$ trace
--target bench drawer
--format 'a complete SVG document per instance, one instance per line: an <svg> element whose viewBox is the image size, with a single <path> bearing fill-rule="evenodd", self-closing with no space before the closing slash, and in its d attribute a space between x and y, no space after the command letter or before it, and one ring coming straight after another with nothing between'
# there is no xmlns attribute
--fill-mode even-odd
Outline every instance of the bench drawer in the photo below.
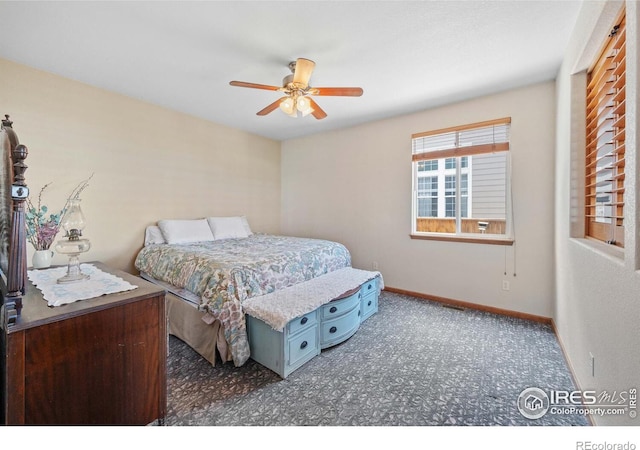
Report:
<svg viewBox="0 0 640 450"><path fill-rule="evenodd" d="M335 319L331 320L321 321L320 326L320 347L325 348L339 343L345 340L356 332L360 324L360 306L359 299L355 306L352 310Z"/></svg>
<svg viewBox="0 0 640 450"><path fill-rule="evenodd" d="M296 366L297 363L312 355L318 354L317 339L317 327L312 327L288 339L288 353L289 357L288 364L290 366Z"/></svg>
<svg viewBox="0 0 640 450"><path fill-rule="evenodd" d="M315 325L317 321L316 317L317 317L316 311L313 311L302 316L292 320L287 324L288 330L291 336L299 331Z"/></svg>
<svg viewBox="0 0 640 450"><path fill-rule="evenodd" d="M361 321L363 321L378 311L378 296L373 292L370 294L362 297L361 316Z"/></svg>
<svg viewBox="0 0 640 450"><path fill-rule="evenodd" d="M360 291L363 297L372 294L378 290L378 282L379 278L377 277L373 279L362 284L361 289Z"/></svg>
<svg viewBox="0 0 640 450"><path fill-rule="evenodd" d="M322 306L321 316L322 320L331 320L334 318L338 317L354 308L354 306L359 305L361 296L361 291L359 290L353 294L345 298L338 300L334 300L329 303Z"/></svg>

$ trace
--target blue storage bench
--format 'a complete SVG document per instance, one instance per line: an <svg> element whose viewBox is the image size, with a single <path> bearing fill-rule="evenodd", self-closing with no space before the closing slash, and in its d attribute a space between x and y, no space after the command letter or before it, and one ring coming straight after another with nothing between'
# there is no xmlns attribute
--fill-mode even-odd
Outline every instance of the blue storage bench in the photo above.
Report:
<svg viewBox="0 0 640 450"><path fill-rule="evenodd" d="M246 322L251 358L285 378L321 352L321 350L343 342L355 334L363 321L378 311L378 299L382 284L382 278L379 272L368 272L352 269L358 272L355 280L372 277L332 298L324 300L329 294L323 292L324 297L315 294L304 285L313 282L315 287L322 288L316 278L290 288L285 298L272 298L275 293L252 300L249 305L245 304ZM318 278L329 277L320 282L325 283L329 290L341 290L340 283L335 282L337 277L330 278L331 273ZM290 319L287 315L296 314L286 309L287 299L292 299L292 308L313 309Z"/></svg>

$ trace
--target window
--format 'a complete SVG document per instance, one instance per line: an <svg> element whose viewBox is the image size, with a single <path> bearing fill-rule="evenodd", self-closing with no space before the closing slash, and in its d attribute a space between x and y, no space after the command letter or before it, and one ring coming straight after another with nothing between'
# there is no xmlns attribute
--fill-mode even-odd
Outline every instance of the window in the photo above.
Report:
<svg viewBox="0 0 640 450"><path fill-rule="evenodd" d="M419 161L418 164L418 170L421 171L430 171L437 170L438 168L438 160L432 160L430 161Z"/></svg>
<svg viewBox="0 0 640 450"><path fill-rule="evenodd" d="M418 178L418 215L421 217L426 217L437 216L437 212L438 204L437 200L438 194L438 176L424 176Z"/></svg>
<svg viewBox="0 0 640 450"><path fill-rule="evenodd" d="M625 51L626 23L624 10L621 18L611 32L603 50L588 74L587 86L586 135L585 236L624 248L625 135L625 106L626 62Z"/></svg>
<svg viewBox="0 0 640 450"><path fill-rule="evenodd" d="M508 237L510 229L507 218L507 203L509 188L509 166L508 161L510 117L491 121L412 135L413 167L412 238L428 238L481 240L485 242L508 244L512 242Z"/></svg>

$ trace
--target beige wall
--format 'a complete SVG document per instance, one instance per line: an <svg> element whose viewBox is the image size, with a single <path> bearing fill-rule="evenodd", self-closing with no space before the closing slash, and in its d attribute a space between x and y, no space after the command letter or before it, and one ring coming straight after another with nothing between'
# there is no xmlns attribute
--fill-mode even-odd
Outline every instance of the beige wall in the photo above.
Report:
<svg viewBox="0 0 640 450"><path fill-rule="evenodd" d="M355 267L371 269L376 261L387 286L532 314L551 317L553 310L553 214L555 95L554 83L550 81L525 88L347 129L283 142L282 149L282 231L286 234L327 238L342 242L351 250ZM516 247L418 240L410 240L411 220L411 134L419 132L509 116L512 118L511 136ZM502 279L510 281L510 291L502 291Z"/></svg>
<svg viewBox="0 0 640 450"><path fill-rule="evenodd" d="M92 242L92 248L81 260L98 260L132 272L134 257L142 245L145 226L164 218L193 218L217 215L247 215L253 230L274 233L280 232L280 143L92 87L4 60L0 60L0 114L10 114L20 141L29 148L26 177L31 191L35 195L45 183L54 182L46 192L44 202L53 209L62 207L67 194L81 180L95 173L90 185L82 195L82 205L87 221L85 236ZM56 255L53 263L66 263L64 256ZM33 249L29 246L29 259Z"/></svg>
<svg viewBox="0 0 640 450"><path fill-rule="evenodd" d="M582 198L585 118L584 107L585 70L593 61L619 13L621 2L587 2L581 12L557 80L557 91L556 212L556 303L554 316L559 335L580 388L612 393L640 387L640 264L640 247L638 199L639 173L637 153L639 128L638 103L640 99L638 65L640 58L639 33L640 9L637 2L630 0L627 4L627 69L625 200L625 252L613 252L610 247L582 239L584 227L581 213L584 202ZM638 420L625 416L593 416L596 425L638 425ZM595 359L595 371L592 375L590 353Z"/></svg>

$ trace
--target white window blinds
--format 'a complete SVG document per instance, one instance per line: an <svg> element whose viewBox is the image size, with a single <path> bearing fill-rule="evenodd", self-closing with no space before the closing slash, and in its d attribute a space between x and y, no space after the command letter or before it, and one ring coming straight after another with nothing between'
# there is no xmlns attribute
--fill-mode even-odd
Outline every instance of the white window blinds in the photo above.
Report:
<svg viewBox="0 0 640 450"><path fill-rule="evenodd" d="M509 150L510 117L490 121L416 134L412 135L412 145L413 161L427 160L496 152Z"/></svg>

